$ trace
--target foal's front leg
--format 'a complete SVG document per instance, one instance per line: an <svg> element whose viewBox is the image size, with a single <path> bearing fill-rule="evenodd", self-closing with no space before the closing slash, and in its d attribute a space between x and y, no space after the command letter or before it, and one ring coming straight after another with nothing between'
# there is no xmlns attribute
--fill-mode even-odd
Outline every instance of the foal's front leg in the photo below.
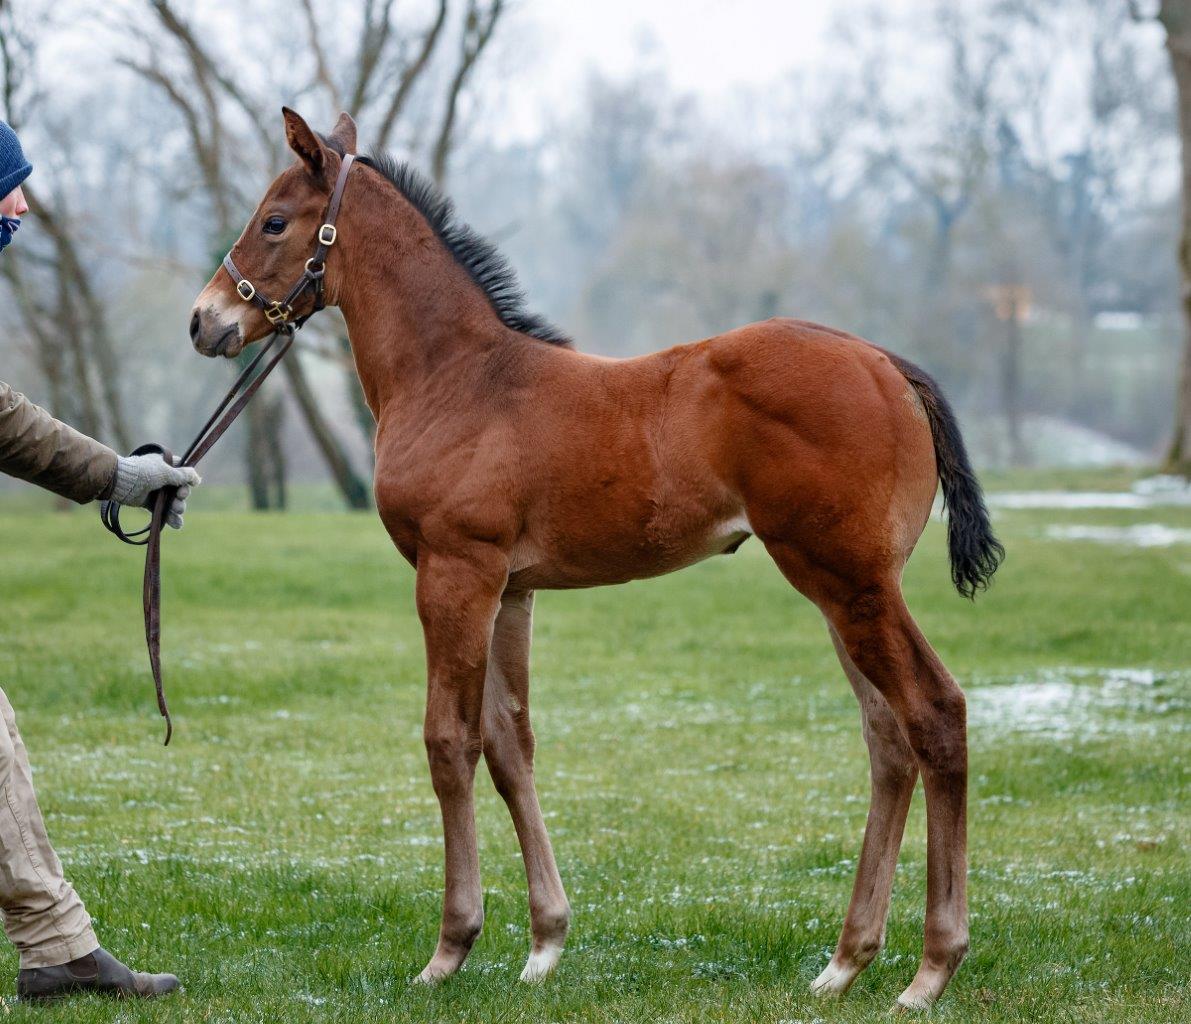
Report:
<svg viewBox="0 0 1191 1024"><path fill-rule="evenodd" d="M479 871L473 796L474 771L481 751L481 718L485 675L493 624L507 575L507 563L502 553L486 546L447 556L426 549L418 551L417 602L427 650L428 686L424 734L432 780L442 813L445 845L445 887L442 922L437 950L417 980L431 984L454 973L463 963L482 928L484 914Z"/></svg>

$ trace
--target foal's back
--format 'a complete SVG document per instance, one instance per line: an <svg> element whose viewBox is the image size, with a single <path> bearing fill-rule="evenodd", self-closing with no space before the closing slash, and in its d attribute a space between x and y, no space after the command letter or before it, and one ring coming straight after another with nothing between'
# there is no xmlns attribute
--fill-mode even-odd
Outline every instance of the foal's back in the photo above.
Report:
<svg viewBox="0 0 1191 1024"><path fill-rule="evenodd" d="M492 410L500 426L488 427L487 446L500 438L508 456L493 460L512 472L506 482L509 518L517 521L512 573L526 587L591 586L664 573L736 546L751 533L816 546L839 543L841 528L854 546L857 538L871 538L865 558L883 558L900 567L925 523L936 486L931 434L918 395L884 353L855 337L801 321L774 319L646 356L616 361L540 345L529 353L525 386Z"/></svg>

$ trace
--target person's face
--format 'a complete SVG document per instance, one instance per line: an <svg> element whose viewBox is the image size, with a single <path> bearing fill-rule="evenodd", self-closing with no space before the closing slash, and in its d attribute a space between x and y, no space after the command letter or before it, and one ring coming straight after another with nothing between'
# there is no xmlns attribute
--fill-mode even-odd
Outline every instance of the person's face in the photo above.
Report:
<svg viewBox="0 0 1191 1024"><path fill-rule="evenodd" d="M0 215L12 218L19 218L29 211L22 188L18 187L0 201Z"/></svg>

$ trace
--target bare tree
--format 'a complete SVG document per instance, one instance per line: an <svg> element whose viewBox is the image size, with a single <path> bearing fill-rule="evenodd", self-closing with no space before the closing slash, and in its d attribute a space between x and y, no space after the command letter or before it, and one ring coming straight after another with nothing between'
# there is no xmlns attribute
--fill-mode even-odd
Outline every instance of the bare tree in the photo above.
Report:
<svg viewBox="0 0 1191 1024"><path fill-rule="evenodd" d="M247 116L261 145L267 149L267 163L276 163L276 145L264 122L236 84L220 69L179 14L165 0L146 0L160 26L179 48L189 73L185 78L162 66L157 40L141 20L129 25L129 32L144 43L145 58L122 57L117 60L161 91L183 118L191 148L212 213L211 226L213 240L224 241L234 237L239 213L248 200L240 194L240 177L230 173L229 164L234 146L225 128L224 99ZM270 488L266 482L284 470L280 428L282 423L281 400L272 382L263 388L247 414L246 471L252 505L257 509L280 507L284 487Z"/></svg>
<svg viewBox="0 0 1191 1024"><path fill-rule="evenodd" d="M192 25L171 0L143 0L153 20L130 18L124 29L140 42L139 53L122 55L120 62L158 90L182 118L207 200L212 210L212 241L221 244L231 239L251 200L243 194L246 184L278 170L284 157L278 142L280 135L271 125L274 91L268 101L256 97L226 69L236 66L236 54L226 52ZM311 0L301 0L300 8L311 75L281 91L316 97L327 115L343 108L374 131L378 145L389 143L421 81L426 80L447 33L449 0L439 0L426 23L412 28L397 21L395 0L363 0L355 41L344 51L334 31L343 13L336 7L334 23L327 16L332 6ZM455 141L458 104L476 65L491 40L504 9L503 0L468 0L434 146L432 166L436 177L443 177ZM309 383L300 359L290 359L286 369L291 394L346 502L355 509L369 505L369 491L321 408L317 390ZM358 383L352 372L349 387L356 407Z"/></svg>
<svg viewBox="0 0 1191 1024"><path fill-rule="evenodd" d="M931 243L920 280L923 297L928 302L945 288L952 268L952 251L957 226L969 211L988 167L990 142L998 119L996 85L1011 47L1011 27L998 25L999 32L975 24L951 3L935 3L930 25L943 50L939 89L933 101L925 111L919 101L908 106L899 98L892 69L900 57L888 49L890 44L883 16L875 10L869 14L878 34L867 41L856 26L844 38L858 52L861 89L855 103L856 128L863 139L871 174L877 180L888 175L900 180L929 213L932 222Z"/></svg>
<svg viewBox="0 0 1191 1024"><path fill-rule="evenodd" d="M1184 323L1183 355L1177 393L1174 430L1166 461L1170 470L1191 477L1191 0L1162 0L1157 17L1166 29L1166 43L1176 84L1178 125L1181 142L1182 198L1182 224L1178 255L1182 293L1181 297Z"/></svg>
<svg viewBox="0 0 1191 1024"><path fill-rule="evenodd" d="M445 107L434 146L431 166L434 179L441 184L446 178L448 160L452 149L460 96L477 62L492 38L498 21L503 11L503 0L493 0L485 6L478 0L469 0L463 28L457 63L448 88Z"/></svg>
<svg viewBox="0 0 1191 1024"><path fill-rule="evenodd" d="M71 417L82 429L125 450L131 447L114 347L94 274L80 255L79 244L65 199L50 189L26 184L26 195L49 246L26 250L27 259L2 261L0 269L12 292L23 324L33 341L35 359L42 371L58 415ZM35 116L42 93L35 79L36 40L29 27L30 19L18 19L10 3L0 3L0 113L17 129L25 119ZM32 263L32 271L21 264Z"/></svg>

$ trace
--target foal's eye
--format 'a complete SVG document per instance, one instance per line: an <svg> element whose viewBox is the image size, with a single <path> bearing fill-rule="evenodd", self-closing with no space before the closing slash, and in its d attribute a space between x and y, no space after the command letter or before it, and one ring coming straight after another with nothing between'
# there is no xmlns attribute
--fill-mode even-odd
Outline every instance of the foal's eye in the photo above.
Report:
<svg viewBox="0 0 1191 1024"><path fill-rule="evenodd" d="M274 216L267 219L262 226L265 233L276 235L282 233L286 227L286 222L282 217Z"/></svg>

